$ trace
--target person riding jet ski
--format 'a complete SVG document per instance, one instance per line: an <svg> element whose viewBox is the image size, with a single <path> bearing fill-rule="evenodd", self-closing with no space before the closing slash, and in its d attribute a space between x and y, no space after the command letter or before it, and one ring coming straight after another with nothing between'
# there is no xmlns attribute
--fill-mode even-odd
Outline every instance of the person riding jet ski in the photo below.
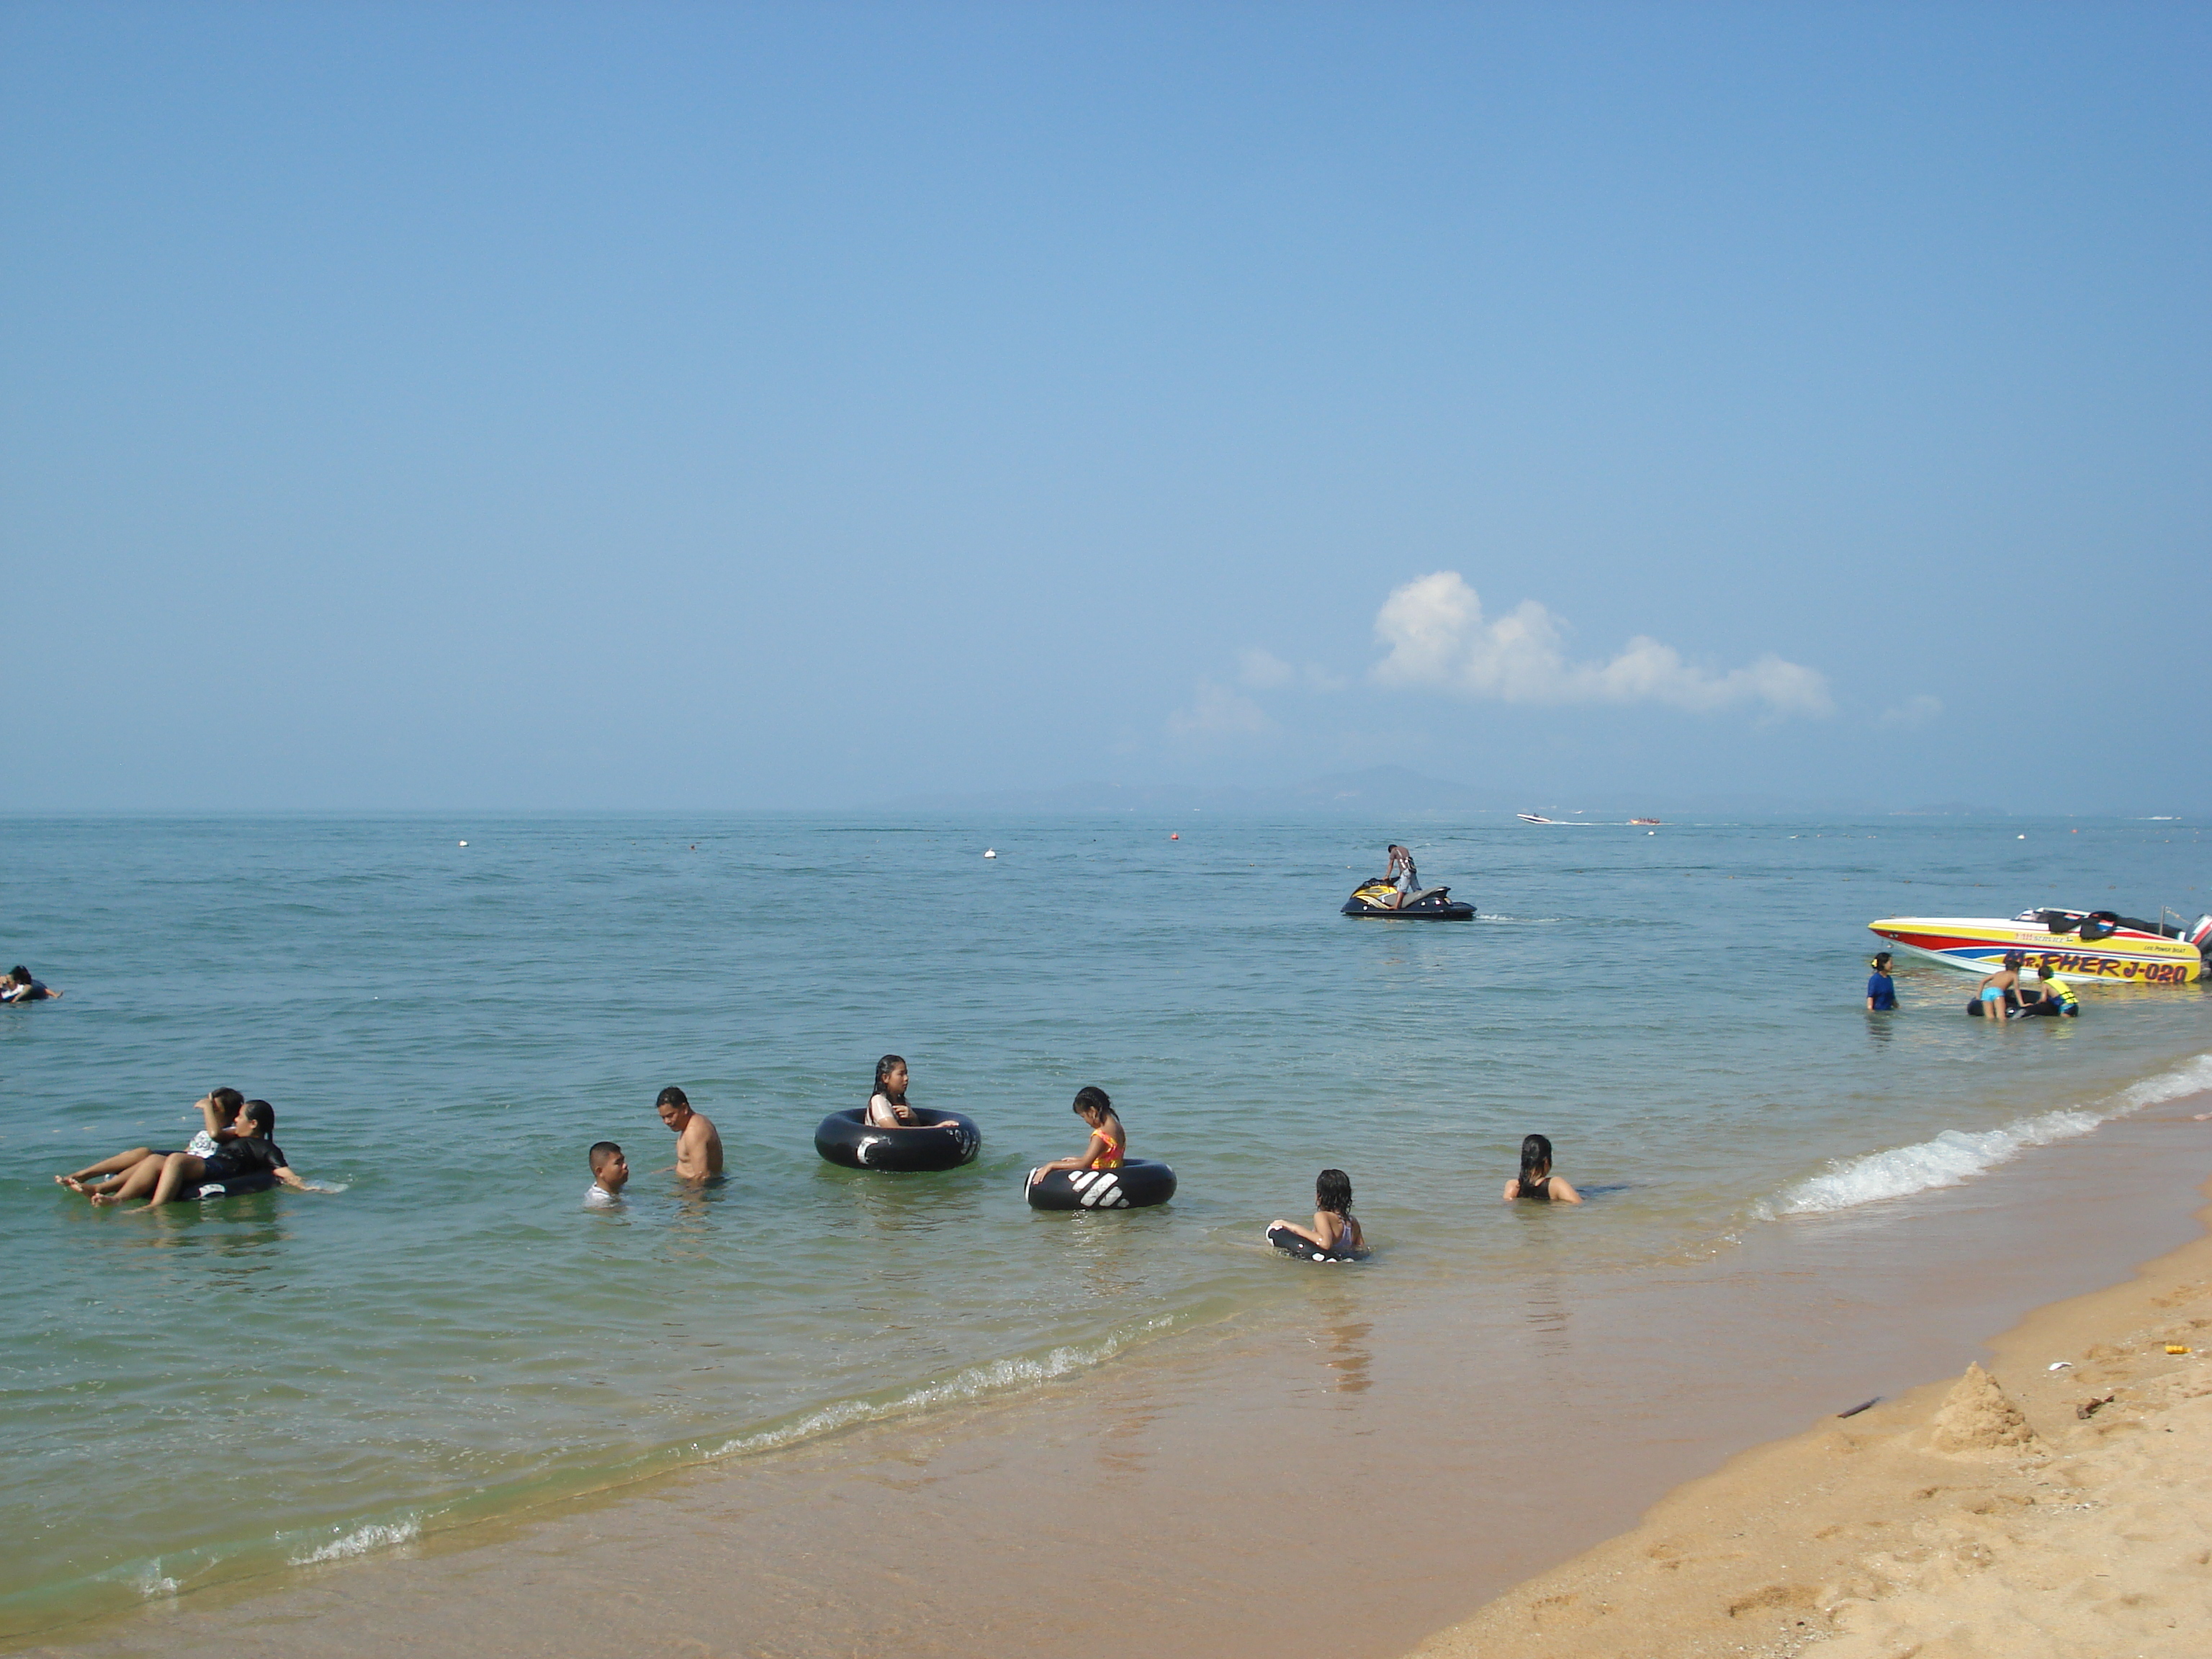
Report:
<svg viewBox="0 0 2212 1659"><path fill-rule="evenodd" d="M1420 889L1413 857L1407 848L1394 843L1388 848L1389 862L1385 879L1395 888L1398 896L1394 908L1402 908L1425 890Z"/></svg>
<svg viewBox="0 0 2212 1659"><path fill-rule="evenodd" d="M1389 866L1385 875L1363 882L1343 907L1344 915L1452 920L1472 920L1475 913L1472 905L1450 900L1449 887L1422 888L1410 849L1395 843L1389 848Z"/></svg>

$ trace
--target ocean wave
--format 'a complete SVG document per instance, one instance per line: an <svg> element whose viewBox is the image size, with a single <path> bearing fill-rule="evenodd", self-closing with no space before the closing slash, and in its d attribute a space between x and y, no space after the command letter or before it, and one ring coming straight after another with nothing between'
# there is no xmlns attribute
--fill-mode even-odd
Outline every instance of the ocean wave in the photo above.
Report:
<svg viewBox="0 0 2212 1659"><path fill-rule="evenodd" d="M1758 1206L1759 1218L1834 1212L1962 1183L2029 1149L2087 1134L2101 1124L2168 1100L2212 1090L2212 1054L2204 1054L2130 1087L2094 1105L2050 1111L1983 1132L1946 1130L1929 1140L1855 1158L1833 1160L1823 1173L1798 1182Z"/></svg>
<svg viewBox="0 0 2212 1659"><path fill-rule="evenodd" d="M732 1439L706 1454L711 1459L770 1451L847 1428L941 1406L965 1403L1044 1383L1105 1362L1130 1344L1171 1328L1176 1321L1164 1316L1087 1346L1061 1346L1037 1358L1004 1358L968 1369L939 1382L928 1384L886 1401L844 1400L811 1412L791 1422Z"/></svg>
<svg viewBox="0 0 2212 1659"><path fill-rule="evenodd" d="M315 1549L289 1557L289 1564L295 1566L319 1564L356 1558L380 1549L411 1542L421 1534L420 1519L410 1517L398 1522L367 1524L347 1533Z"/></svg>

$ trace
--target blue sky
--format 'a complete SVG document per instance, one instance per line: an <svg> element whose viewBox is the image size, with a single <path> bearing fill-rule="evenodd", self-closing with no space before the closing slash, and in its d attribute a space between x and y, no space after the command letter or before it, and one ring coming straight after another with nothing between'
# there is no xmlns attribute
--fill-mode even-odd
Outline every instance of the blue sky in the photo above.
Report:
<svg viewBox="0 0 2212 1659"><path fill-rule="evenodd" d="M1734 796L2092 811L2211 806L2203 682L2212 492L2212 11L2197 7L11 5L1 15L0 633L15 712L0 735L0 809L800 806L1111 780L1271 782L1385 762L1478 785L1500 805Z"/></svg>

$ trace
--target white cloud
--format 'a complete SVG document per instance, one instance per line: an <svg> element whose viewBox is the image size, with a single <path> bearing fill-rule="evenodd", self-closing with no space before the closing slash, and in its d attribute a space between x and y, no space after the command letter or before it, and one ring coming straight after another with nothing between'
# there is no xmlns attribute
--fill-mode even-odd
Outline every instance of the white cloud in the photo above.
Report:
<svg viewBox="0 0 2212 1659"><path fill-rule="evenodd" d="M1918 694L1906 699L1903 703L1885 711L1879 717L1879 723L1885 726L1910 728L1924 725L1942 715L1944 706L1941 699L1929 694Z"/></svg>
<svg viewBox="0 0 2212 1659"><path fill-rule="evenodd" d="M1256 689L1275 689L1289 684L1296 676L1291 665L1261 648L1254 647L1240 652L1238 678L1246 686Z"/></svg>
<svg viewBox="0 0 2212 1659"><path fill-rule="evenodd" d="M1208 679L1199 680L1192 707L1170 713L1166 724L1175 737L1188 739L1207 739L1258 736L1273 730L1273 725L1259 706L1249 698Z"/></svg>
<svg viewBox="0 0 2212 1659"><path fill-rule="evenodd" d="M1457 573L1446 571L1419 578L1393 591L1378 612L1374 629L1389 653L1371 672L1381 684L1422 687L1507 702L1544 703L1653 702L1699 713L1754 704L1773 715L1831 714L1834 708L1823 675L1769 653L1745 667L1718 673L1686 663L1676 649L1639 635L1608 662L1577 664L1568 661L1562 646L1563 625L1546 607L1532 600L1495 619L1486 617L1478 595Z"/></svg>

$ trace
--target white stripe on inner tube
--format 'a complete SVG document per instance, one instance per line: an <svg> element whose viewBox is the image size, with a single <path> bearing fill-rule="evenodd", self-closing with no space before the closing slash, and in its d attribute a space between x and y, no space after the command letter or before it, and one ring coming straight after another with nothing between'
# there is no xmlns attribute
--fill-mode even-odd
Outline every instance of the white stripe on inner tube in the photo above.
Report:
<svg viewBox="0 0 2212 1659"><path fill-rule="evenodd" d="M1085 1194L1082 1201L1085 1206L1096 1206L1103 1204L1109 1207L1125 1202L1118 1192L1118 1181L1110 1174L1098 1174L1095 1183Z"/></svg>

